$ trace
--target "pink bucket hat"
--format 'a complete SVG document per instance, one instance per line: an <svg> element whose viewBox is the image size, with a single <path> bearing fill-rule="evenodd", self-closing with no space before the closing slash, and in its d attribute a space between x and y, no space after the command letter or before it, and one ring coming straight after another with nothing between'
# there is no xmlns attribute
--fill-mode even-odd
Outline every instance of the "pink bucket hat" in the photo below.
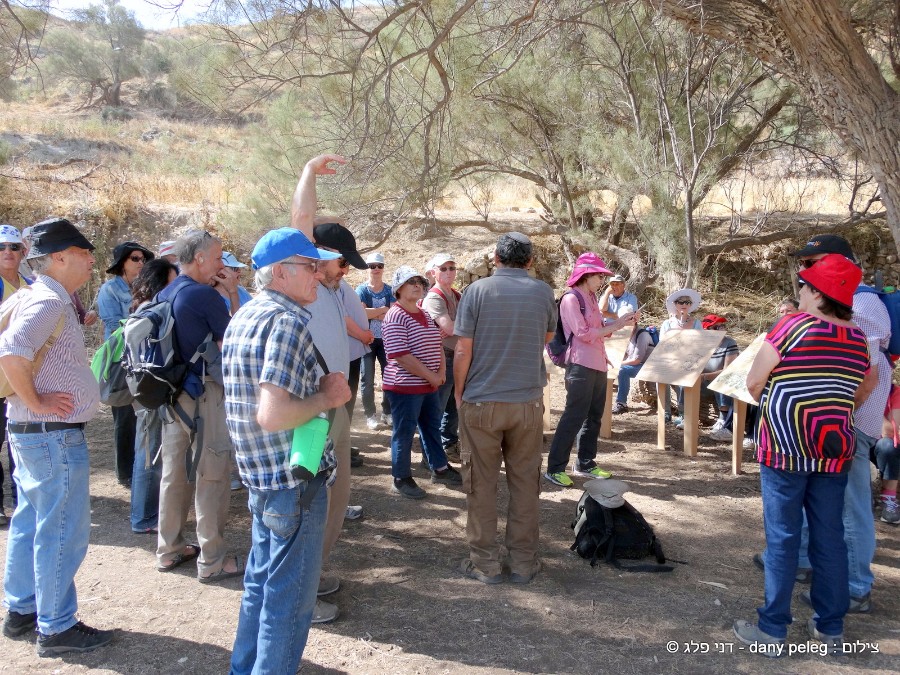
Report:
<svg viewBox="0 0 900 675"><path fill-rule="evenodd" d="M587 252L579 256L573 270L566 283L567 286L571 287L577 284L582 277L587 274L601 274L607 276L611 276L615 273L606 268L604 261L594 252Z"/></svg>

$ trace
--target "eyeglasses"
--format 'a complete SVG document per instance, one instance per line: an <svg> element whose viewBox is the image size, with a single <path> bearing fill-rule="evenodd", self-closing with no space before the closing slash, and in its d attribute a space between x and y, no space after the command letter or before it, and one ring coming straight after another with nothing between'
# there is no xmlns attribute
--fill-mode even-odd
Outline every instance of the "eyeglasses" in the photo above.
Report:
<svg viewBox="0 0 900 675"><path fill-rule="evenodd" d="M373 270L383 270L385 266L383 265L385 264L368 264L368 269Z"/></svg>
<svg viewBox="0 0 900 675"><path fill-rule="evenodd" d="M9 251L17 252L21 251L24 245L17 243L0 243L0 251L11 250Z"/></svg>
<svg viewBox="0 0 900 675"><path fill-rule="evenodd" d="M315 274L318 270L318 262L313 262L309 263L305 262L283 261L279 264L286 265L291 265L311 268L310 271Z"/></svg>
<svg viewBox="0 0 900 675"><path fill-rule="evenodd" d="M685 306L693 304L691 300L678 300L674 301L675 306L676 305L681 305Z"/></svg>
<svg viewBox="0 0 900 675"><path fill-rule="evenodd" d="M456 271L458 267L454 266L443 266L438 268L441 272Z"/></svg>
<svg viewBox="0 0 900 675"><path fill-rule="evenodd" d="M350 265L349 261L345 258L341 257L337 259L337 260L339 267L343 269L348 268Z"/></svg>
<svg viewBox="0 0 900 675"><path fill-rule="evenodd" d="M136 263L142 263L146 262L146 260L145 256L141 255L131 255L130 257L129 255L129 260Z"/></svg>

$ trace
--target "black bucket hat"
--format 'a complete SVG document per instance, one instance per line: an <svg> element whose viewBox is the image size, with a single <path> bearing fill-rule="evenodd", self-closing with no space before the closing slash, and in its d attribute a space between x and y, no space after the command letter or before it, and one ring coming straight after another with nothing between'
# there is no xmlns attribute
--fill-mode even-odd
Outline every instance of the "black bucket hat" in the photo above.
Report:
<svg viewBox="0 0 900 675"><path fill-rule="evenodd" d="M154 259L155 255L152 251L133 241L127 241L119 244L113 250L114 263L106 270L106 274L111 274L120 275L122 266L126 258L134 251L139 251L143 253L146 261Z"/></svg>
<svg viewBox="0 0 900 675"><path fill-rule="evenodd" d="M92 251L96 248L68 219L55 217L39 222L32 227L30 235L31 241L31 247L28 254L27 259L33 259L65 250L74 246Z"/></svg>

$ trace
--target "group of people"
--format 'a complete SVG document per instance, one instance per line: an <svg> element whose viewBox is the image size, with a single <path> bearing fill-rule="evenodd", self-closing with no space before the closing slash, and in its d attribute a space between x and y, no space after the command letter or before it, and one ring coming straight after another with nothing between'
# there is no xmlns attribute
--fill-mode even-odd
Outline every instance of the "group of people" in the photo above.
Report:
<svg viewBox="0 0 900 675"><path fill-rule="evenodd" d="M306 163L293 196L290 225L264 233L250 254L257 294L241 292L238 261L209 233L193 229L153 251L132 240L116 247L96 304L107 336L132 312L151 300L171 303L176 361L189 366L178 397L160 409L114 409L117 477L132 488L132 530L157 535L156 568L164 574L194 561L201 584L242 577L244 589L231 664L232 673L296 671L312 623L335 620L339 608L321 598L339 590L341 579L324 571L346 519L362 512L349 504L353 458L350 427L360 378L367 428L390 427L392 491L413 500L427 495L413 478L412 442L417 430L432 483L461 487L466 498L468 555L458 564L461 574L486 584L531 582L541 570L538 521L543 438L544 347L557 330L557 306L552 288L528 273L534 259L532 243L523 233L505 233L496 242L493 274L470 285L462 296L454 287L457 263L446 253L427 262L423 273L400 264L386 283L383 254L359 255L352 232L339 222L317 216L316 180L346 161L337 155L320 155ZM747 382L760 401L755 440L761 468L767 550L754 560L766 573L766 599L758 624L735 622L738 640L781 645L790 619L790 587L808 562L800 543L809 541L813 637L836 645L846 611L869 611L874 540L867 467L871 458L883 473L883 520L895 523L900 393L885 418L891 370L881 351L887 333L876 295L853 293L862 276L849 249L821 237L800 253L801 304L772 327ZM39 656L96 650L115 636L78 621L74 576L87 550L89 527L88 452L83 427L98 411L99 391L89 367L80 324L93 320L77 311L74 294L92 276L93 246L69 220L55 217L31 228L30 277L11 274L26 255L16 228L0 226L0 269L4 293L31 284L0 338L0 366L14 389L5 406L18 503L10 525L4 586L4 636L19 637L36 631ZM599 424L608 390L605 338L624 327L633 329L618 380L620 411L626 410L629 383L652 348L636 298L594 252L578 257L558 311L569 340L566 357L566 405L550 447L545 478L561 486L574 484L565 471L574 446L574 473L593 479L611 475L597 464ZM247 491L252 524L249 558L227 552L224 540L232 463ZM660 331L724 327L724 317L691 318L701 298L684 288L668 298L671 317ZM292 461L292 445L314 442L318 466L304 475ZM503 465L510 496L503 547L498 541L498 486ZM707 367L708 380L726 366L738 349L732 339L722 345ZM343 278L350 266L367 271L368 281L354 290ZM382 412L375 407L375 361L382 367ZM188 540L185 524L194 499L197 543ZM729 423L729 401L718 399L720 430ZM61 328L39 368L34 367L57 323ZM307 429L329 427L321 442ZM810 535L803 537L804 512Z"/></svg>

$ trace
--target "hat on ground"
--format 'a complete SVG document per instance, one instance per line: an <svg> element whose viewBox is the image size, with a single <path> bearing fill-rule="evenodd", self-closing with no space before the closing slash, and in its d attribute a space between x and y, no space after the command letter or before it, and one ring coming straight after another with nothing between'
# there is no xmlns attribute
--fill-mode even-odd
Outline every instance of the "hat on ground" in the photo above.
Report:
<svg viewBox="0 0 900 675"><path fill-rule="evenodd" d="M625 278L620 275L613 275L609 280L610 283L617 282L625 283Z"/></svg>
<svg viewBox="0 0 900 675"><path fill-rule="evenodd" d="M65 250L73 246L93 251L95 247L85 237L68 219L55 217L40 222L34 225L31 232L31 246L27 259L33 259Z"/></svg>
<svg viewBox="0 0 900 675"><path fill-rule="evenodd" d="M862 270L842 254L832 253L822 258L814 265L797 273L799 278L833 301L847 308L852 310L853 296L862 279Z"/></svg>
<svg viewBox="0 0 900 675"><path fill-rule="evenodd" d="M427 262L425 266L425 271L427 272L448 262L455 262L455 259L447 253L438 253Z"/></svg>
<svg viewBox="0 0 900 675"><path fill-rule="evenodd" d="M340 258L341 254L316 248L308 238L299 230L289 227L282 227L268 232L257 242L251 254L252 269L256 270L285 260L293 256L299 256L314 259L328 260Z"/></svg>
<svg viewBox="0 0 900 675"><path fill-rule="evenodd" d="M122 271L122 267L126 258L134 251L139 251L144 255L145 261L151 260L156 256L153 252L139 244L132 241L126 241L116 246L113 250L114 263L106 270L107 274L121 275Z"/></svg>
<svg viewBox="0 0 900 675"><path fill-rule="evenodd" d="M676 312L675 301L683 297L688 297L691 301L690 312L694 311L699 305L701 301L701 297L699 293L693 289L683 288L672 293L667 297L665 302L666 308L669 314L675 314Z"/></svg>
<svg viewBox="0 0 900 675"><path fill-rule="evenodd" d="M391 285L392 291L396 296L397 290L412 279L419 278L427 288L427 282L414 268L407 266L400 266L394 272Z"/></svg>
<svg viewBox="0 0 900 675"><path fill-rule="evenodd" d="M222 252L222 260L225 266L231 268L246 268L247 266L238 260L232 253L228 252Z"/></svg>
<svg viewBox="0 0 900 675"><path fill-rule="evenodd" d="M17 243L22 244L23 242L20 232L17 228L8 224L0 225L0 243Z"/></svg>
<svg viewBox="0 0 900 675"><path fill-rule="evenodd" d="M175 248L175 240L170 240L168 241L164 241L159 245L158 256L163 257L169 255L176 255Z"/></svg>
<svg viewBox="0 0 900 675"><path fill-rule="evenodd" d="M337 223L324 223L315 226L313 231L315 242L318 246L326 246L339 252L350 264L359 269L367 269L367 264L358 252L356 248L355 238L349 229Z"/></svg>
<svg viewBox="0 0 900 675"><path fill-rule="evenodd" d="M623 494L629 490L629 485L623 481L614 479L592 479L584 482L584 487L593 499L603 506L610 508L617 508L621 506L625 503Z"/></svg>
<svg viewBox="0 0 900 675"><path fill-rule="evenodd" d="M708 330L713 327L718 325L727 324L727 318L717 315L713 314L709 314L704 317L701 321L704 330Z"/></svg>
<svg viewBox="0 0 900 675"><path fill-rule="evenodd" d="M372 252L366 256L365 261L366 264L385 264L385 260L383 254L379 252Z"/></svg>
<svg viewBox="0 0 900 675"><path fill-rule="evenodd" d="M803 248L791 254L797 257L804 257L822 254L839 254L849 259L856 264L857 260L848 241L842 237L837 235L818 235L810 239Z"/></svg>
<svg viewBox="0 0 900 675"><path fill-rule="evenodd" d="M595 253L591 252L586 252L579 256L571 273L566 283L570 287L575 286L584 275L591 274L599 274L607 276L613 275L613 272L606 268L604 261Z"/></svg>

